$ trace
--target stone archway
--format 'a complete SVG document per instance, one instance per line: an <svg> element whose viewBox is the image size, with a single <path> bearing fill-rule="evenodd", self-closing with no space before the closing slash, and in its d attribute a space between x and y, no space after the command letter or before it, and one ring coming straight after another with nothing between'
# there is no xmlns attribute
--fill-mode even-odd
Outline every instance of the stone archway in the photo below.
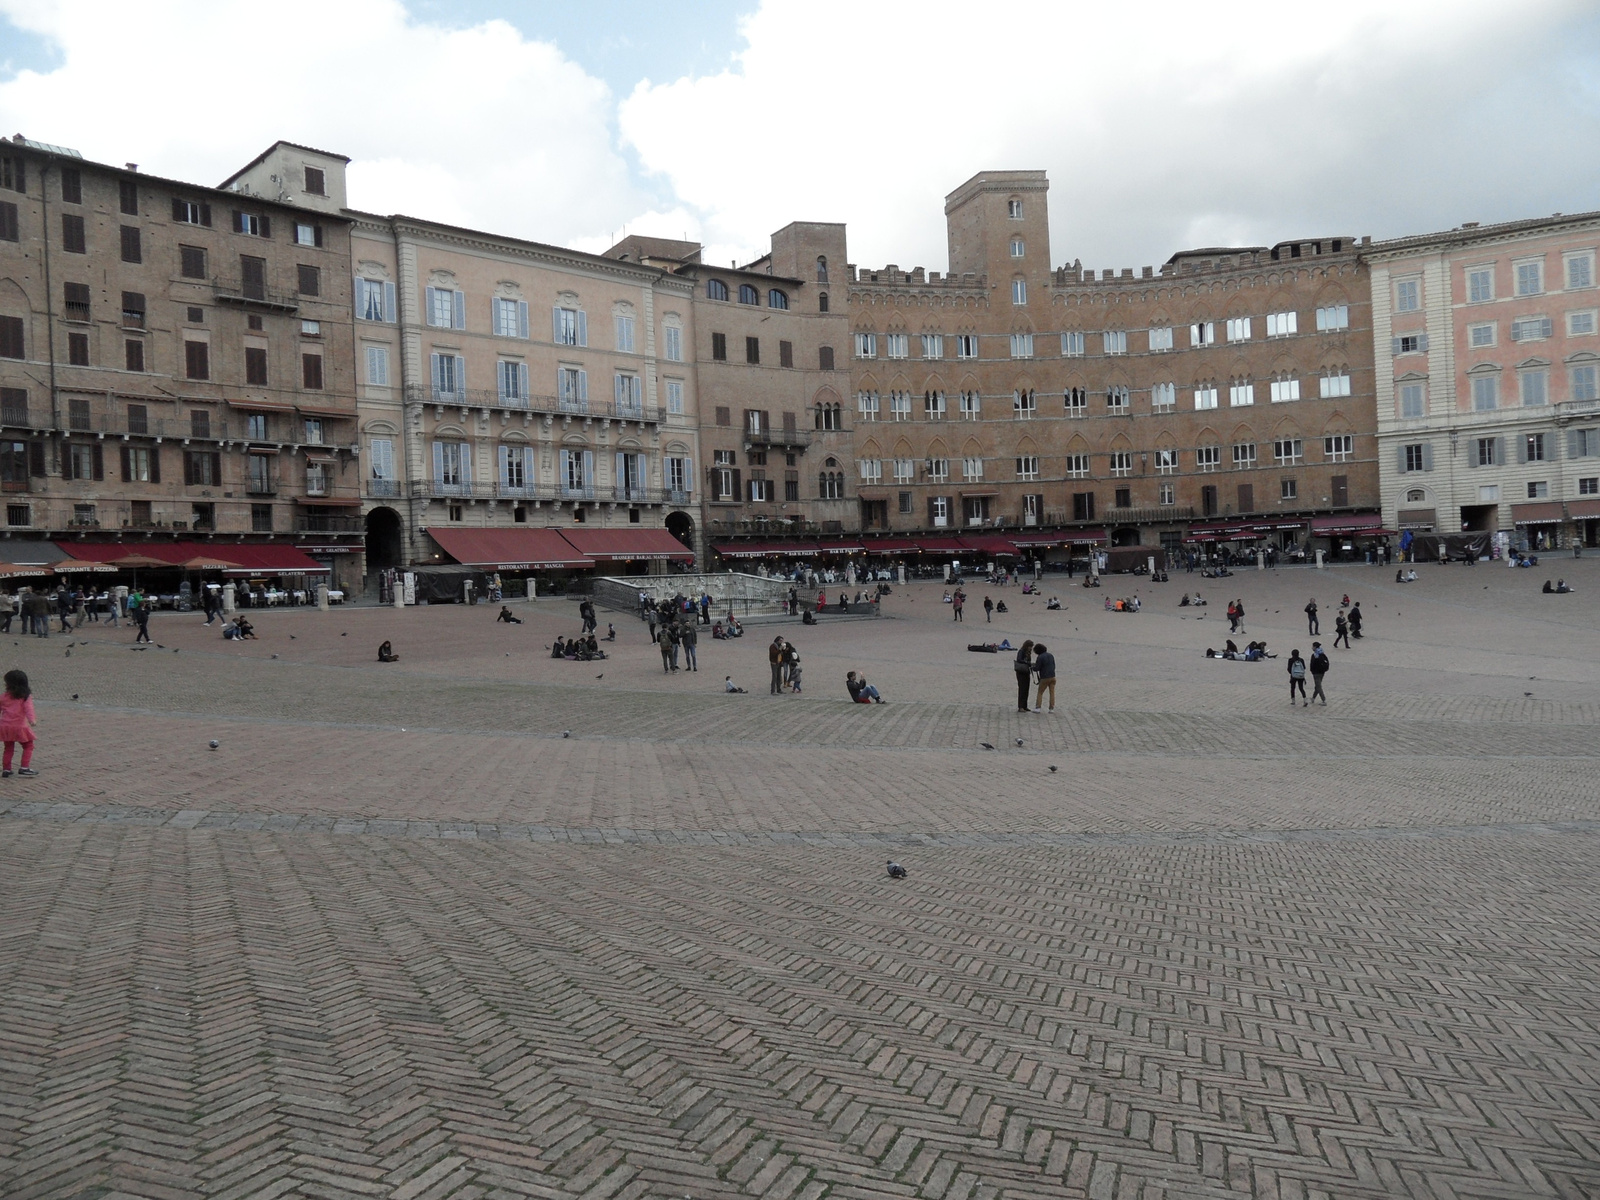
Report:
<svg viewBox="0 0 1600 1200"><path fill-rule="evenodd" d="M695 550L695 534L693 518L687 513L682 511L673 511L666 516L665 523L666 529L688 549Z"/></svg>
<svg viewBox="0 0 1600 1200"><path fill-rule="evenodd" d="M368 572L373 572L404 565L404 547L403 524L399 514L389 507L381 507L371 510L366 516L366 559Z"/></svg>

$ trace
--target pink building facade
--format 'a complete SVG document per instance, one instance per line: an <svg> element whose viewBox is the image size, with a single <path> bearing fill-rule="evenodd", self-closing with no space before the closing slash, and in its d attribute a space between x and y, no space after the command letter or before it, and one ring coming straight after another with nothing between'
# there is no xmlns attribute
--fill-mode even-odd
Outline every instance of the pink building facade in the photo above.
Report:
<svg viewBox="0 0 1600 1200"><path fill-rule="evenodd" d="M1387 527L1442 534L1504 533L1512 545L1536 551L1600 545L1600 297L1596 266L1600 212L1460 229L1378 243L1365 253L1371 272L1381 499Z"/></svg>

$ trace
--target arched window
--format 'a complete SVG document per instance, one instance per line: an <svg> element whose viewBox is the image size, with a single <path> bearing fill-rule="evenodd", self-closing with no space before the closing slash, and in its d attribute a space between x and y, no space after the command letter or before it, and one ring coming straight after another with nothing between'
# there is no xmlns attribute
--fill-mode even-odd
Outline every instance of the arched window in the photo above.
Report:
<svg viewBox="0 0 1600 1200"><path fill-rule="evenodd" d="M819 255L816 261L817 265L817 282L825 284L829 282L828 278L827 257Z"/></svg>
<svg viewBox="0 0 1600 1200"><path fill-rule="evenodd" d="M825 313L830 311L829 304L829 297L827 293L819 293L819 311Z"/></svg>
<svg viewBox="0 0 1600 1200"><path fill-rule="evenodd" d="M725 283L717 279L709 279L707 283L707 295L708 299L719 301L727 301L729 297L728 289Z"/></svg>
<svg viewBox="0 0 1600 1200"><path fill-rule="evenodd" d="M770 289L768 293L768 307L775 309L787 310L789 306L787 294L778 289Z"/></svg>
<svg viewBox="0 0 1600 1200"><path fill-rule="evenodd" d="M738 303L759 306L760 302L759 293L753 285L743 284L739 286L738 297Z"/></svg>
<svg viewBox="0 0 1600 1200"><path fill-rule="evenodd" d="M1412 489L1407 492L1406 499L1408 503L1419 503L1426 501L1426 492L1422 489Z"/></svg>

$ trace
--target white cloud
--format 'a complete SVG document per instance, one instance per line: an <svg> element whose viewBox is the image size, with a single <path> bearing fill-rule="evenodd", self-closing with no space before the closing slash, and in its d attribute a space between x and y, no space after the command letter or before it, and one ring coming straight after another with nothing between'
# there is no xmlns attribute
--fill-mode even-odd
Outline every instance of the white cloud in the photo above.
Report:
<svg viewBox="0 0 1600 1200"><path fill-rule="evenodd" d="M402 212L545 241L565 242L616 226L651 201L613 145L613 98L606 86L546 44L526 40L506 22L492 21L459 31L413 22L398 0L291 1L274 7L196 0L135 4L48 0L0 0L0 9L16 26L52 39L60 51L60 67L44 73L25 72L0 85L0 129L79 149L93 160L136 161L153 174L217 183L280 137L351 156L350 197L355 206L378 212Z"/></svg>
<svg viewBox="0 0 1600 1200"><path fill-rule="evenodd" d="M1600 26L1582 0L1522 0L1512 21L1498 0L1345 0L1337 6L1239 0L1223 9L1189 2L1139 5L1019 0L989 14L957 0L902 6L828 0L769 0L743 24L748 46L733 68L715 76L641 85L620 105L620 127L646 169L663 175L681 200L704 213L708 239L750 255L763 251L768 233L792 219L848 220L852 259L863 264L946 265L942 196L979 169L1043 168L1051 172L1052 260L1118 267L1151 264L1184 247L1333 234L1384 236L1548 211L1600 207L1600 160L1578 148L1600 143L1593 82Z"/></svg>

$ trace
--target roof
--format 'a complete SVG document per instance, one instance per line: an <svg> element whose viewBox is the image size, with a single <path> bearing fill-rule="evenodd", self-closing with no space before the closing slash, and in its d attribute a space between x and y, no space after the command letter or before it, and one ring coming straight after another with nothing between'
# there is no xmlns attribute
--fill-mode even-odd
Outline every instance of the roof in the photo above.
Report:
<svg viewBox="0 0 1600 1200"><path fill-rule="evenodd" d="M347 164L351 161L349 157L280 139L271 144L267 149L233 173L218 186L218 190L228 190L229 185L254 167L264 161L281 146L303 151L343 162Z"/></svg>
<svg viewBox="0 0 1600 1200"><path fill-rule="evenodd" d="M1551 231L1600 220L1600 210L1572 214L1554 214L1547 217L1520 219L1486 225L1472 223L1450 230L1426 234L1411 235L1376 242L1362 250L1367 256L1384 255L1437 245L1464 245L1520 235Z"/></svg>
<svg viewBox="0 0 1600 1200"><path fill-rule="evenodd" d="M594 566L596 561L578 551L562 537L560 531L546 528L520 529L467 529L430 527L429 534L442 549L463 566L486 567L497 570L563 568L584 568Z"/></svg>

